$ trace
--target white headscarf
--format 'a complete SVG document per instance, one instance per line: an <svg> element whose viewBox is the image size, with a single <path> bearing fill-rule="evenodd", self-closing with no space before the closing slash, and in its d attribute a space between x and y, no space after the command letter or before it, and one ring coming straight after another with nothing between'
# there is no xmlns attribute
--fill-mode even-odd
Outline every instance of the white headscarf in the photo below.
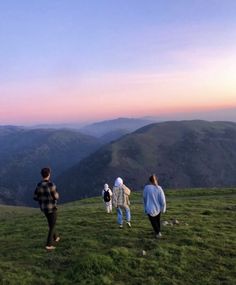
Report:
<svg viewBox="0 0 236 285"><path fill-rule="evenodd" d="M109 185L108 184L104 184L104 189L106 192L109 188Z"/></svg>
<svg viewBox="0 0 236 285"><path fill-rule="evenodd" d="M123 185L123 181L122 178L118 177L119 178L116 178L114 185L115 187L119 187Z"/></svg>

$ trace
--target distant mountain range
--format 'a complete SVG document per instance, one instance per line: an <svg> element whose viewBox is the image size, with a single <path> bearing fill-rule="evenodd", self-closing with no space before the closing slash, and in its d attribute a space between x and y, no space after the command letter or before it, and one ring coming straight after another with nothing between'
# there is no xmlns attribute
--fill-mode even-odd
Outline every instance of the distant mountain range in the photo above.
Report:
<svg viewBox="0 0 236 285"><path fill-rule="evenodd" d="M79 124L73 123L69 124L50 124L38 125L31 127L27 127L30 129L69 129L74 131L78 131L84 134L92 136L99 138L100 142L104 144L117 139L124 135L132 132L146 125L159 121L157 118L146 117L144 118L119 118L111 120L107 120L89 124L82 126L78 123Z"/></svg>
<svg viewBox="0 0 236 285"><path fill-rule="evenodd" d="M128 122L123 119L117 119L112 130L112 121L99 123L98 125L89 126L88 130L100 137L83 134L79 130L59 129L32 129L10 126L0 127L0 203L9 204L33 205L32 196L36 183L40 180L40 169L44 166L50 166L53 172L52 177L55 181L61 194L61 203L100 194L104 183L108 183L112 187L115 178L120 175L132 190L141 190L146 182L150 174L155 173L159 176L160 184L165 188L174 188L236 186L236 123L226 122L188 121L173 121L148 124L132 132L139 125L146 124L149 120Z"/></svg>
<svg viewBox="0 0 236 285"><path fill-rule="evenodd" d="M104 183L108 183L111 187L117 176L121 176L129 187L134 190L141 190L149 177L152 173L156 173L159 177L161 185L165 188L211 187L230 186L236 185L236 123L224 122L187 121L157 123L146 126L111 143L104 146L88 157L84 159L78 164L69 169L58 178L58 183L62 192L63 201L75 200L79 198L84 197L99 195Z"/></svg>
<svg viewBox="0 0 236 285"><path fill-rule="evenodd" d="M119 133L126 134L132 132L142 127L150 124L156 121L152 119L124 118L119 118L117 119L104 121L91 124L87 125L80 129L80 131L86 134L91 135L97 137L108 136L108 134L113 134L114 137L119 138ZM114 135L117 133L118 135Z"/></svg>
<svg viewBox="0 0 236 285"><path fill-rule="evenodd" d="M113 132L117 130L125 130L129 132L134 131L137 129L154 122L178 121L183 120L195 120L218 121L225 121L236 122L236 107L227 107L225 108L217 109L201 111L182 112L176 113L172 113L154 116L149 116L133 118L119 118L110 120L106 120L98 122L87 124L81 122L67 123L55 124L57 123L35 125L28 128L34 129L43 128L64 129L68 129L79 130L83 133L89 134L95 136L100 137L109 132L109 131Z"/></svg>

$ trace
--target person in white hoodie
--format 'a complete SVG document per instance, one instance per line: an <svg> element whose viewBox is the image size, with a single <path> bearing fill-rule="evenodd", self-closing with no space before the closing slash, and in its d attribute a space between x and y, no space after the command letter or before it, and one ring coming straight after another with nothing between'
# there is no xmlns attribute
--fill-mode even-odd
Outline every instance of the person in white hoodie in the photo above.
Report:
<svg viewBox="0 0 236 285"><path fill-rule="evenodd" d="M123 180L119 177L117 178L116 178L113 189L113 205L116 209L117 213L117 221L119 225L120 228L123 228L123 210L125 210L126 220L127 225L131 228L131 214L129 206L130 204L129 198L131 191L125 184L124 186Z"/></svg>
<svg viewBox="0 0 236 285"><path fill-rule="evenodd" d="M112 213L112 193L111 189L110 189L108 184L106 184L105 183L104 188L102 192L102 195L104 202L107 213Z"/></svg>
<svg viewBox="0 0 236 285"><path fill-rule="evenodd" d="M161 186L158 185L158 180L155 174L153 174L149 179L150 183L144 187L143 195L144 205L144 210L145 212L148 216L155 233L156 238L160 238L162 236L161 232L161 228L160 221L161 213L165 213L166 209L166 201L164 192Z"/></svg>

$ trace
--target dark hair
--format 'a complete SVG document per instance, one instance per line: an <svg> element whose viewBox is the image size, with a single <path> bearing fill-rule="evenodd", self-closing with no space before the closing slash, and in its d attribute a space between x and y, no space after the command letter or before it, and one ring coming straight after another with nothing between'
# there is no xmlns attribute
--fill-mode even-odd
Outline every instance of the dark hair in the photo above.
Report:
<svg viewBox="0 0 236 285"><path fill-rule="evenodd" d="M154 174L149 177L149 181L154 184L155 184L155 178L157 182L158 179L157 176Z"/></svg>
<svg viewBox="0 0 236 285"><path fill-rule="evenodd" d="M49 167L44 167L46 168L42 168L41 171L41 176L44 178L46 178L50 175L51 171Z"/></svg>

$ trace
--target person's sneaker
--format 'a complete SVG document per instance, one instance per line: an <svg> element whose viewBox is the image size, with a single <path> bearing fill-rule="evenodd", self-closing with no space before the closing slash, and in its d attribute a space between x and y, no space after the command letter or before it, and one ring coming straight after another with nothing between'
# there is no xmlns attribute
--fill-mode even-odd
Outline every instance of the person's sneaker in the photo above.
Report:
<svg viewBox="0 0 236 285"><path fill-rule="evenodd" d="M128 227L131 228L131 223L129 222L127 222Z"/></svg>
<svg viewBox="0 0 236 285"><path fill-rule="evenodd" d="M157 235L156 233L156 238L158 239L162 237L162 235L160 231Z"/></svg>
<svg viewBox="0 0 236 285"><path fill-rule="evenodd" d="M122 223L121 225L120 223L119 228L122 229L123 227Z"/></svg>
<svg viewBox="0 0 236 285"><path fill-rule="evenodd" d="M55 240L56 244L57 243L60 241L60 237L58 236Z"/></svg>
<svg viewBox="0 0 236 285"><path fill-rule="evenodd" d="M57 247L51 246L46 246L46 248L45 246L46 250L50 251L55 249Z"/></svg>

